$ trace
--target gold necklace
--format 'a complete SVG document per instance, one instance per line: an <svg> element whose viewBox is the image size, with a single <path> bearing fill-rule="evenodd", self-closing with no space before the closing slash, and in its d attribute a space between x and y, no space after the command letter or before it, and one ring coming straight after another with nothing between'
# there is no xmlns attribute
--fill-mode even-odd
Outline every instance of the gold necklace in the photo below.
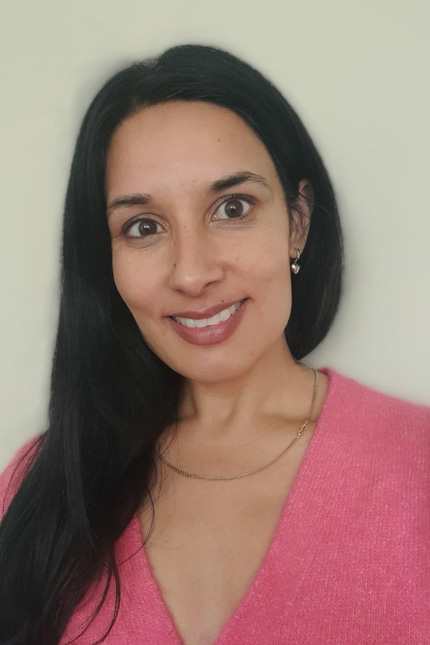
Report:
<svg viewBox="0 0 430 645"><path fill-rule="evenodd" d="M169 463L161 454L157 454L159 458L163 463L165 465L176 473L188 478L211 480L229 480L242 478L253 475L260 472L274 464L285 454L306 431L313 412L317 395L319 376L317 370L313 369L315 377L314 380L314 386L311 404L308 416L299 429L295 437L290 443L277 457L255 470L236 475L222 476L210 476L194 474L189 473L178 468Z"/></svg>

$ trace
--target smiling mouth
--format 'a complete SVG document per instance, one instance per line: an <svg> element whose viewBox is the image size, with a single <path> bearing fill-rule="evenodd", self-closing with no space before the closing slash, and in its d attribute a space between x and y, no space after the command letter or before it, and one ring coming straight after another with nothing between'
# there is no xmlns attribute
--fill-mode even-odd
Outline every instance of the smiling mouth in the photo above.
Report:
<svg viewBox="0 0 430 645"><path fill-rule="evenodd" d="M196 319L189 318L185 318L174 316L171 317L174 321L186 327L191 328L201 328L218 325L221 322L225 322L240 308L244 301L242 300L221 311L210 318Z"/></svg>

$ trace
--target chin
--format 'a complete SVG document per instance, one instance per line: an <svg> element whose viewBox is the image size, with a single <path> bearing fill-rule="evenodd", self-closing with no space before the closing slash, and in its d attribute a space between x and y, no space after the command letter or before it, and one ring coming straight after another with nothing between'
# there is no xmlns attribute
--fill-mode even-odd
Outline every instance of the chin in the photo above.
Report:
<svg viewBox="0 0 430 645"><path fill-rule="evenodd" d="M278 321L266 321L257 333L255 327L251 329L245 327L240 333L236 332L227 341L212 345L202 346L187 343L174 337L160 338L154 334L146 336L143 330L141 330L148 344L159 358L173 370L188 380L210 385L232 382L245 376L260 363L277 361L286 342L284 332L285 316L280 316ZM262 329L266 330L263 335Z"/></svg>
<svg viewBox="0 0 430 645"><path fill-rule="evenodd" d="M213 356L200 357L194 360L189 360L175 361L165 361L172 369L187 379L191 381L209 385L214 385L236 380L246 375L252 368L255 362L248 352L246 361L244 361L244 354L234 357L231 352L227 357L223 351L222 356Z"/></svg>

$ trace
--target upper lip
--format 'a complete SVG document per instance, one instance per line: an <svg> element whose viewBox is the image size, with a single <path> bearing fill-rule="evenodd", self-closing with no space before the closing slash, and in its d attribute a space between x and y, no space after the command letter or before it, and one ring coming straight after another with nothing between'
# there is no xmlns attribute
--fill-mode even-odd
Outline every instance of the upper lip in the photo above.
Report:
<svg viewBox="0 0 430 645"><path fill-rule="evenodd" d="M219 303L221 304L214 305L202 311L191 311L191 310L180 312L175 312L174 314L170 314L170 317L185 318L189 318L199 320L210 318L215 315L235 304L243 300L234 300L232 301Z"/></svg>

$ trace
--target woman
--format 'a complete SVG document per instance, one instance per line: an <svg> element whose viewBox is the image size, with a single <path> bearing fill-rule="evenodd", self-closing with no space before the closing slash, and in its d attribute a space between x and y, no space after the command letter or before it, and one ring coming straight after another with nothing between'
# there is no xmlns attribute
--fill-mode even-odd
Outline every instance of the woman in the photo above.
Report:
<svg viewBox="0 0 430 645"><path fill-rule="evenodd" d="M198 45L170 48L159 59L131 67L114 76L96 96L84 120L75 151L65 206L61 307L53 371L49 430L24 450L2 476L5 515L0 529L1 643L187 643L424 643L430 628L429 520L428 507L430 410L377 394L328 370L317 372L298 362L323 340L335 316L340 296L342 260L341 234L334 194L322 162L301 121L278 91L254 69L223 51Z"/></svg>

